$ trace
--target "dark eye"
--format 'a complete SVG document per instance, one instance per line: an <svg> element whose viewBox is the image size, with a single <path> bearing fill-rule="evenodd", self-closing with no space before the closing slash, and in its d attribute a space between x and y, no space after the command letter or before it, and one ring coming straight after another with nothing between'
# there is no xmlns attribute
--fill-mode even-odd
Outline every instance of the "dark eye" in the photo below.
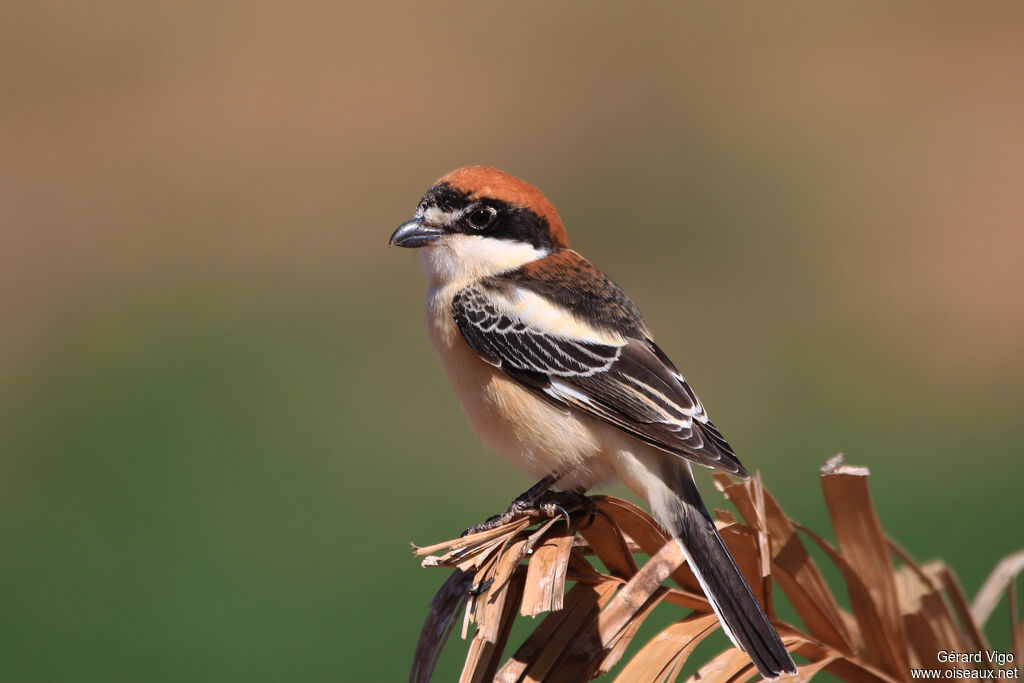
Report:
<svg viewBox="0 0 1024 683"><path fill-rule="evenodd" d="M481 230L487 227L492 221L496 214L496 210L491 207L482 207L474 210L468 215L468 222L470 226L477 230Z"/></svg>

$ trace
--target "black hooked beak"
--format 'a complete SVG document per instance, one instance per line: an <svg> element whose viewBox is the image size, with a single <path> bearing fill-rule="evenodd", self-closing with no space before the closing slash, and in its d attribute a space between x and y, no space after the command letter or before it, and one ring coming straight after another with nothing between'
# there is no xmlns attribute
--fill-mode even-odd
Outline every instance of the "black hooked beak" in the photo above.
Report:
<svg viewBox="0 0 1024 683"><path fill-rule="evenodd" d="M390 237L389 246L394 245L409 248L417 248L425 246L440 239L446 232L441 228L425 225L420 218L415 218L401 225Z"/></svg>

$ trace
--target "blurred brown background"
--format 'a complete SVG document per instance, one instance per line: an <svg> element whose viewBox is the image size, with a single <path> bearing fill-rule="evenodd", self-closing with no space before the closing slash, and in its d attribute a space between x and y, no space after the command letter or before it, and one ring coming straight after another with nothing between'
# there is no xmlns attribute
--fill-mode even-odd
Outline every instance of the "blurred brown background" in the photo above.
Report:
<svg viewBox="0 0 1024 683"><path fill-rule="evenodd" d="M792 515L821 533L829 530L815 469L837 450L871 469L873 491L886 528L919 558L944 557L973 594L997 559L1022 546L1024 282L1024 8L1018 3L597 4L87 3L37 2L0 9L0 647L0 679L21 681L394 680L405 677L420 620L443 574L419 570L405 544L439 541L496 511L530 483L475 441L429 348L422 326L423 278L412 254L384 246L433 179L458 166L480 162L506 169L540 186L559 208L575 245L630 293L750 470L758 469ZM437 680L458 669L460 644L454 644ZM994 644L1009 642L1004 627L992 628Z"/></svg>

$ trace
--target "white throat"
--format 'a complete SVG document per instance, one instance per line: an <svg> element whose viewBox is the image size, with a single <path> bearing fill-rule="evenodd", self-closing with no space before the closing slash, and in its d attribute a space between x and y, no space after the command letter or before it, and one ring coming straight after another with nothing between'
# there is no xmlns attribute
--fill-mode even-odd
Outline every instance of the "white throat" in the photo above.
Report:
<svg viewBox="0 0 1024 683"><path fill-rule="evenodd" d="M548 251L523 243L476 235L450 234L438 242L420 249L421 262L430 280L430 288L437 289L454 285L460 287L477 279L509 271L548 255Z"/></svg>

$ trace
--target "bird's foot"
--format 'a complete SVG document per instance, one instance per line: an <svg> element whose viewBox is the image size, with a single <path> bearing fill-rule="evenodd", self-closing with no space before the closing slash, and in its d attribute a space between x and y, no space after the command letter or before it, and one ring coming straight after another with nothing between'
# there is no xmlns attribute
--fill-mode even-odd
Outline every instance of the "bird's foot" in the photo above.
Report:
<svg viewBox="0 0 1024 683"><path fill-rule="evenodd" d="M540 494L527 497L525 494L513 501L505 511L465 530L460 536L491 530L525 517L536 519L562 517L568 527L571 522L571 513L581 511L586 512L589 520L594 514L597 507L588 497L579 492L567 491L546 491Z"/></svg>
<svg viewBox="0 0 1024 683"><path fill-rule="evenodd" d="M571 523L570 513L583 512L588 522L592 520L597 511L597 504L581 490L566 491L548 491L537 503L538 509L550 518L559 515L565 518L567 526Z"/></svg>
<svg viewBox="0 0 1024 683"><path fill-rule="evenodd" d="M512 522L522 517L527 515L530 510L535 508L535 504L531 502L525 502L518 498L509 505L505 511L497 515L492 516L483 522L472 526L466 529L460 536L464 536L485 531L488 531Z"/></svg>

